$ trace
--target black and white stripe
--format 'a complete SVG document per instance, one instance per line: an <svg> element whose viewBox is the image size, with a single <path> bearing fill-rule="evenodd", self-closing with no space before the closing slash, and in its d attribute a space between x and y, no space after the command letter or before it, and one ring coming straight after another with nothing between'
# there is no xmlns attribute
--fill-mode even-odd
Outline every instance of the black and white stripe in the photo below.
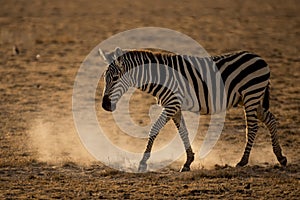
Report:
<svg viewBox="0 0 300 200"><path fill-rule="evenodd" d="M146 163L150 156L153 143L160 130L171 118L175 124L183 141L187 155L187 159L181 171L190 171L190 165L194 159L194 154L192 150L184 120L181 111L185 110L195 112L200 112L200 114L212 114L222 112L239 104L243 105L245 113L247 129L246 130L247 142L243 156L237 166L245 166L248 162L249 156L256 134L258 127L258 120L262 121L268 128L271 134L272 140L273 150L278 160L282 165L286 165L287 161L286 157L282 155L281 150L277 137L277 124L274 116L269 110L269 81L270 73L268 65L262 58L255 54L245 51L211 57L200 58L186 55L179 55L169 52L162 52L153 49L147 50L130 50L122 51L119 47L114 52L107 54L100 52L109 64L107 71L105 73L105 85L102 106L106 111L113 111L116 107L117 102L129 87L134 87L151 94L156 97L158 102L164 109L150 130L148 142L144 155L140 163L139 170L144 171L147 167Z"/></svg>

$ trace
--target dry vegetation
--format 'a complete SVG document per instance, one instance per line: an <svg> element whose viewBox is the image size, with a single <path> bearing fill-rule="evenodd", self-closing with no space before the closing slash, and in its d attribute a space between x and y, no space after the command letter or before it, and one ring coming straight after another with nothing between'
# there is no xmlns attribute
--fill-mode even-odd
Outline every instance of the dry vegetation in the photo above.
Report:
<svg viewBox="0 0 300 200"><path fill-rule="evenodd" d="M67 2L60 1L15 0L1 1L0 14L0 174L0 199L33 198L74 198L87 199L96 198L141 199L146 198L221 199L297 199L300 195L300 161L299 154L300 138L299 134L300 88L299 82L300 74L299 44L300 25L299 4L297 0L239 1L162 1L157 0L147 1L74 1ZM130 29L145 26L154 26L170 28L186 34L202 44L211 55L241 49L253 51L265 58L270 65L272 82L271 99L271 109L279 120L279 138L288 160L288 166L283 168L278 165L272 152L269 136L265 128L261 127L251 155L250 166L239 168L232 168L242 154L245 139L244 132L243 114L241 108L228 113L223 133L213 152L205 160L196 162L189 173L178 173L179 165L175 164L156 172L141 174L124 173L109 168L93 160L81 145L76 134L72 117L72 89L77 70L85 57L99 42L117 33ZM149 98L138 93L133 100L135 106ZM99 121L104 120L110 127L108 116L99 108ZM14 45L18 45L19 55L14 55L12 49ZM139 119L146 117L140 112L132 118ZM134 107L138 112L142 107Z"/></svg>

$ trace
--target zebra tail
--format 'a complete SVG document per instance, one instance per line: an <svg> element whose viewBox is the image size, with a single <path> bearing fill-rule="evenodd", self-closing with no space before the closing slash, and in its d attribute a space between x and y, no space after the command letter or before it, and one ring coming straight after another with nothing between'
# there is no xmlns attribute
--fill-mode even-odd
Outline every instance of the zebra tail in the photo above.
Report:
<svg viewBox="0 0 300 200"><path fill-rule="evenodd" d="M270 91L270 81L269 81L267 86L265 92L263 100L263 105L262 105L265 110L268 110L269 108L270 93L269 89Z"/></svg>

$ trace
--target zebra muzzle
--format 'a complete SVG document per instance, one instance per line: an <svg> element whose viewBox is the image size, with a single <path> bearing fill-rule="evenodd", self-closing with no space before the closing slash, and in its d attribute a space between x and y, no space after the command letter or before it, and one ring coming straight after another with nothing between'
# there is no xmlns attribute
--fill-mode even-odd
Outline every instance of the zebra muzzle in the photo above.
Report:
<svg viewBox="0 0 300 200"><path fill-rule="evenodd" d="M103 109L110 112L114 111L116 109L116 105L111 103L111 99L107 96L109 95L105 95L103 98L102 105Z"/></svg>

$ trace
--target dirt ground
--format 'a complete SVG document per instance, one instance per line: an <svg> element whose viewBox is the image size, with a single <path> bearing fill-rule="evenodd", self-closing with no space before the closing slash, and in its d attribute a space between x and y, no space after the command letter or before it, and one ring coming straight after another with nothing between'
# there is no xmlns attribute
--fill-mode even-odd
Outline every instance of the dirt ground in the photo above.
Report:
<svg viewBox="0 0 300 200"><path fill-rule="evenodd" d="M0 172L0 199L34 198L45 199L55 198L74 199L112 199L208 199L298 199L300 195L300 115L300 59L299 55L300 47L300 5L297 0L211 1L161 1L157 0L147 1L66 1L12 0L1 1L0 12ZM242 154L245 143L243 112L241 108L235 109L228 113L223 133L213 151L207 158L192 165L192 172L178 173L181 161L156 172L138 174L121 172L107 167L93 159L80 143L74 126L72 112L72 94L74 81L79 68L86 55L100 42L117 33L135 28L148 26L163 27L181 32L195 39L212 55L243 49L255 52L263 57L270 64L272 85L270 110L274 113L279 122L278 134L284 153L288 159L288 165L284 167L279 166L273 153L269 136L265 127L261 126L247 167L234 168ZM149 123L146 112L142 112L144 101L150 102L149 97L138 93L132 100L137 112L136 119L142 119L140 123ZM117 133L117 129L110 122L109 114L101 110L99 105L99 121L103 121ZM168 140L168 135L161 133L162 140ZM19 54L12 50L14 45L18 46ZM116 144L122 139L115 135Z"/></svg>

